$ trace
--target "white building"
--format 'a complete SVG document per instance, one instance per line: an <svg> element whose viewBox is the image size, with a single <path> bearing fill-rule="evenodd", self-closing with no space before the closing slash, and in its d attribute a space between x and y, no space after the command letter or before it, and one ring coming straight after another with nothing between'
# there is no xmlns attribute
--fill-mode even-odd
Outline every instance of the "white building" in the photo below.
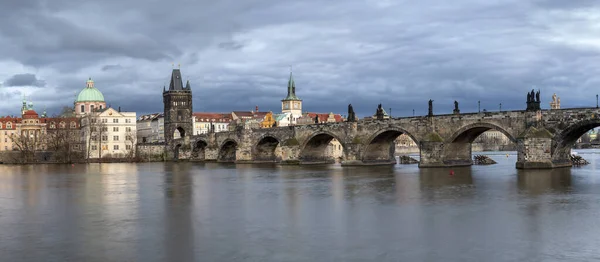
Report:
<svg viewBox="0 0 600 262"><path fill-rule="evenodd" d="M211 127L211 125L214 126L214 131L217 132L229 131L229 125L232 120L232 115L223 113L209 113L199 112L197 113L193 113L193 134L195 135L208 133Z"/></svg>
<svg viewBox="0 0 600 262"><path fill-rule="evenodd" d="M164 114L160 113L153 113L155 114L144 115L139 117L136 124L137 128L137 136L138 142L143 143L151 143L164 142Z"/></svg>
<svg viewBox="0 0 600 262"><path fill-rule="evenodd" d="M135 153L136 135L136 112L120 112L112 108L108 108L101 111L93 112L85 114L81 120L81 133L82 139L85 143L85 150L88 158L119 158L131 156Z"/></svg>

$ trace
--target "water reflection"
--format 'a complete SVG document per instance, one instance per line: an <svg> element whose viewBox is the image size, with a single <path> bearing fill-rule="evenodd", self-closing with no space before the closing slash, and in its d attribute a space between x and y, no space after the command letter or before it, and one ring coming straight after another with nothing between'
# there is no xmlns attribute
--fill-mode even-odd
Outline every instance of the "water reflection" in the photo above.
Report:
<svg viewBox="0 0 600 262"><path fill-rule="evenodd" d="M513 159L498 157L499 165L446 169L420 169L413 165L374 167L243 165L211 163L166 163L16 166L0 166L0 250L4 251L2 261L277 261L588 261L598 257L600 226L596 221L600 210L600 185L597 171L592 165L578 168L547 170L515 170ZM585 158L592 162L600 155Z"/></svg>
<svg viewBox="0 0 600 262"><path fill-rule="evenodd" d="M530 195L537 195L551 193L567 193L571 190L572 182L571 168L558 168L560 169L540 170L517 170L517 181L518 189Z"/></svg>
<svg viewBox="0 0 600 262"><path fill-rule="evenodd" d="M193 203L193 177L191 171L193 163L168 163L164 165L164 174L165 206L164 219L166 223L166 227L163 245L166 251L166 259L173 261L194 261L194 251L195 241L193 232L195 227L193 221L192 215Z"/></svg>

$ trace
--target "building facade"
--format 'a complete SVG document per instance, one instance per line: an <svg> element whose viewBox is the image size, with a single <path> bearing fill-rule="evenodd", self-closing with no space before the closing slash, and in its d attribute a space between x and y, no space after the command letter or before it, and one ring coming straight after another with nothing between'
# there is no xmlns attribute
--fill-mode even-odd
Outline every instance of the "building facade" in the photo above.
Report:
<svg viewBox="0 0 600 262"><path fill-rule="evenodd" d="M85 142L85 150L87 158L122 158L131 156L135 153L136 135L136 112L120 112L112 108L107 108L101 111L87 113L81 119L81 140Z"/></svg>
<svg viewBox="0 0 600 262"><path fill-rule="evenodd" d="M195 135L208 133L212 127L215 132L229 131L229 125L232 120L232 115L227 113L215 113L201 112L193 113L193 134Z"/></svg>
<svg viewBox="0 0 600 262"><path fill-rule="evenodd" d="M139 143L159 143L164 142L164 117L162 113L153 113L155 114L144 115L139 117L136 122L136 133L137 139Z"/></svg>
<svg viewBox="0 0 600 262"><path fill-rule="evenodd" d="M11 137L18 132L17 127L17 123L21 123L21 118L9 116L0 117L0 151L5 151L16 150L15 146Z"/></svg>

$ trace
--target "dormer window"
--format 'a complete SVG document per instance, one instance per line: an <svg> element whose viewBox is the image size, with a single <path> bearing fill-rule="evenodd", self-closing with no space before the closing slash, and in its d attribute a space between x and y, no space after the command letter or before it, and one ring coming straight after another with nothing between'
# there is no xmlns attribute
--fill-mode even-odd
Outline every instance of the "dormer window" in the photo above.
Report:
<svg viewBox="0 0 600 262"><path fill-rule="evenodd" d="M53 129L55 129L56 128L55 123L56 122L51 122L50 124L50 128Z"/></svg>
<svg viewBox="0 0 600 262"><path fill-rule="evenodd" d="M70 127L73 128L71 129L76 128L76 124L73 120L70 125Z"/></svg>
<svg viewBox="0 0 600 262"><path fill-rule="evenodd" d="M61 129L66 127L66 126L65 122L60 122L59 126L60 126Z"/></svg>

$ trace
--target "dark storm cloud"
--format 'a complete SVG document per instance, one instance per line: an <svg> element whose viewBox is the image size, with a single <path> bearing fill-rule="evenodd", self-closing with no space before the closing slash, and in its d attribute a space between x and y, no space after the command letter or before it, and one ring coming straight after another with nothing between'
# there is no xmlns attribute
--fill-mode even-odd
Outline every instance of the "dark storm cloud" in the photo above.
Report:
<svg viewBox="0 0 600 262"><path fill-rule="evenodd" d="M31 74L27 73L25 74L16 74L4 81L3 85L7 87L27 86L44 87L47 83L43 80L39 79L38 80L35 74Z"/></svg>
<svg viewBox="0 0 600 262"><path fill-rule="evenodd" d="M596 66L600 55L600 30L596 26L600 20L595 14L600 10L600 2L591 0L534 0L482 1L478 0L444 1L431 0L413 1L369 0L348 2L339 0L326 2L313 0L286 2L271 0L176 1L140 0L73 1L9 0L0 3L0 71L11 72L0 81L6 82L11 75L37 72L57 94L35 93L32 97L59 110L59 104L72 104L74 95L82 89L88 77L92 77L110 104L144 113L162 112L162 86L168 83L171 69L180 65L185 79L190 79L194 93L194 110L199 111L249 110L258 105L261 110L280 111L280 100L285 96L289 67L293 64L298 96L303 99L305 111L345 113L348 103L352 103L359 116L372 115L379 102L396 116L426 115L428 99L434 99L434 113L451 113L454 99L460 102L461 112L477 112L479 103L487 111L505 109L524 109L525 91L541 88L544 109L553 92L559 94L563 107L595 105L594 91L600 83L600 69ZM16 61L24 67L21 71L6 71L15 67L11 61ZM0 111L18 107L18 102L0 106Z"/></svg>

